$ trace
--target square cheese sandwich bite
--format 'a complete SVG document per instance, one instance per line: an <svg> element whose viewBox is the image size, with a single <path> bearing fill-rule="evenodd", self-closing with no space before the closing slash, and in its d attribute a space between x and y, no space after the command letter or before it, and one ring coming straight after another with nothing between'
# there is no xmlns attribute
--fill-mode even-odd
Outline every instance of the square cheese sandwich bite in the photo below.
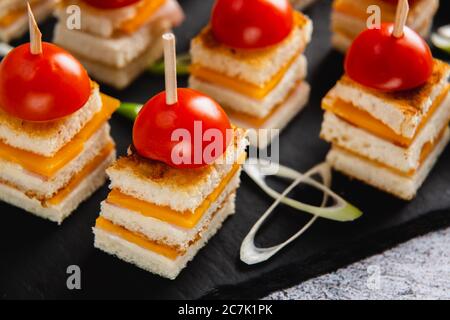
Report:
<svg viewBox="0 0 450 320"><path fill-rule="evenodd" d="M56 12L59 22L55 27L54 42L67 49L77 56L92 76L102 82L120 89L125 88L149 66L162 56L162 50L161 35L180 23L184 17L182 10L176 0L143 0L129 1L121 4L116 1L99 5L98 1L82 0L65 0ZM68 28L66 21L70 18L70 13L66 12L67 5L75 4L81 8L81 24L79 29L73 28Z"/></svg>
<svg viewBox="0 0 450 320"><path fill-rule="evenodd" d="M305 79L307 72L307 63L304 52L311 39L312 29L312 23L310 19L301 13L290 9L285 15L285 20L292 19L292 23L284 37L269 45L261 45L245 44L246 36L239 40L238 35L239 30L229 30L230 38L235 37L236 45L222 35L223 39L218 36L219 32L213 28L226 30L225 21L223 27L217 26L214 21L221 21L225 15L220 12L221 0L213 12L211 21L191 43L192 65L190 71L189 86L205 93L217 100L226 110L235 125L251 129L283 129L307 103L309 96L310 88ZM259 31L255 31L261 38L261 42L272 40L264 38L265 34L270 33L261 26ZM238 13L228 18L232 21L247 20ZM247 6L265 6L259 1L251 0ZM290 7L289 3L282 1L286 7ZM279 21L273 21L275 29ZM271 16L266 23L270 25ZM262 24L265 17L260 17ZM240 44L236 41L242 41L239 47L235 47Z"/></svg>

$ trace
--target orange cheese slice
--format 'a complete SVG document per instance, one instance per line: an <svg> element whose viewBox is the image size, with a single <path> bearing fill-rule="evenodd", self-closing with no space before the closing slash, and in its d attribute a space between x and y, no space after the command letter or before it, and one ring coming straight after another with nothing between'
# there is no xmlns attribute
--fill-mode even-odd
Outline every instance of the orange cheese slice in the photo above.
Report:
<svg viewBox="0 0 450 320"><path fill-rule="evenodd" d="M356 107L350 103L337 98L332 102L327 99L323 99L322 108L335 114L350 123L375 135L385 140L391 141L393 143L402 147L409 147L412 143L419 132L442 103L449 91L450 85L447 85L443 91L436 99L426 115L423 119L414 137L412 138L407 138L396 133L389 127L379 120L374 118L367 112Z"/></svg>
<svg viewBox="0 0 450 320"><path fill-rule="evenodd" d="M96 157L90 162L77 174L72 178L68 185L67 185L54 196L50 199L46 200L46 204L52 205L56 205L63 201L82 181L102 163L111 153L115 146L113 142L111 142L106 145Z"/></svg>
<svg viewBox="0 0 450 320"><path fill-rule="evenodd" d="M114 224L110 221L100 216L97 218L95 227L102 230L112 234L145 249L149 250L164 256L174 261L180 254L177 250L172 247L152 241L148 239L142 235L132 232L120 226Z"/></svg>
<svg viewBox="0 0 450 320"><path fill-rule="evenodd" d="M213 84L222 86L250 97L257 99L262 99L268 95L280 82L283 78L285 74L299 55L295 55L285 66L266 83L262 85L257 85L240 79L234 78L205 67L199 64L192 64L189 69L191 75Z"/></svg>
<svg viewBox="0 0 450 320"><path fill-rule="evenodd" d="M141 214L147 217L151 217L175 225L185 228L191 228L195 227L204 214L212 204L224 190L237 171L239 170L241 161L233 165L233 168L216 188L193 213L189 211L181 212L176 211L166 206L159 206L155 204L132 197L123 193L116 189L113 189L109 194L106 201L111 204L131 210Z"/></svg>
<svg viewBox="0 0 450 320"><path fill-rule="evenodd" d="M47 157L13 147L4 143L0 142L0 158L10 162L17 163L25 169L29 171L45 177L50 177L81 153L84 147L84 143L107 121L120 104L118 100L102 94L102 108L85 126L73 139L62 148L52 157Z"/></svg>
<svg viewBox="0 0 450 320"><path fill-rule="evenodd" d="M421 167L430 154L432 153L437 145L444 135L447 126L445 126L441 132L435 140L427 142L423 147L421 151L420 160L420 164L418 168L414 170L410 170L409 172L404 172L385 164L362 155L358 154L353 151L346 148L339 146L335 146L339 149L341 149L350 154L359 158L363 159L364 161L372 163L375 166L387 169L398 175L410 178L416 174L416 173Z"/></svg>
<svg viewBox="0 0 450 320"><path fill-rule="evenodd" d="M302 81L299 81L291 91L286 97L286 99L274 107L269 113L269 114L264 117L260 118L238 111L234 108L227 108L227 114L231 117L238 119L244 122L248 125L255 129L261 128L278 110L283 107L284 103L288 100L293 93L300 85Z"/></svg>
<svg viewBox="0 0 450 320"><path fill-rule="evenodd" d="M166 0L143 0L141 5L138 7L136 16L133 17L133 18L122 23L119 29L124 32L128 33L132 33L136 31L148 21L152 15L154 15L157 10L165 4Z"/></svg>
<svg viewBox="0 0 450 320"><path fill-rule="evenodd" d="M0 19L0 27L7 27L14 23L15 22L20 18L26 14L26 7L19 7L11 11ZM31 0L29 5L32 5L38 1L35 0Z"/></svg>

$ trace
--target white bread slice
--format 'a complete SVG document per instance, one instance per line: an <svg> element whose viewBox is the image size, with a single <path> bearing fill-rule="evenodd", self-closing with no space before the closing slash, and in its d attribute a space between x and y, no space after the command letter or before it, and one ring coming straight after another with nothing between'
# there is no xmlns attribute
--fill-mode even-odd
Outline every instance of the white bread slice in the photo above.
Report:
<svg viewBox="0 0 450 320"><path fill-rule="evenodd" d="M202 33L191 41L191 51L192 62L223 74L229 77L234 78L258 85L263 85L269 81L293 58L298 54L303 52L306 46L311 41L312 27L312 22L305 16L298 12L297 17L300 21L287 38L281 43L271 47L258 50L242 50L232 49L221 44L215 40L208 26Z"/></svg>
<svg viewBox="0 0 450 320"><path fill-rule="evenodd" d="M121 226L130 231L144 235L148 239L169 245L178 247L185 250L195 238L200 231L204 230L211 221L213 216L217 210L219 210L232 193L234 193L239 186L240 182L240 169L229 183L225 189L206 211L201 219L195 227L189 229L168 223L152 217L145 216L142 214L125 208L110 204L106 201L102 202L100 215L115 224Z"/></svg>
<svg viewBox="0 0 450 320"><path fill-rule="evenodd" d="M365 19L363 20L359 17L355 17L351 15L341 12L335 11L331 15L331 28L334 33L340 33L344 37L349 39L350 43L363 31L367 28ZM430 11L430 6L423 15L416 20L412 22L411 27L424 38L428 38L432 24L433 19L434 11Z"/></svg>
<svg viewBox="0 0 450 320"><path fill-rule="evenodd" d="M205 167L188 170L173 168L163 163L142 158L138 154L133 153L125 157L120 158L106 171L111 180L110 189L116 189L129 196L161 206L167 206L176 211L189 211L194 212L203 202L208 195L219 185L226 175L230 172L237 161L243 154L248 144L245 130L239 129L235 129L234 139L228 147L226 153L216 160L216 162Z"/></svg>
<svg viewBox="0 0 450 320"><path fill-rule="evenodd" d="M235 213L235 194L231 194L224 207L218 212L217 212L205 231L201 234L201 238L188 248L187 252L173 260L161 255L141 247L124 239L98 228L92 228L95 235L94 246L99 249L107 253L115 256L140 268L150 272L172 280L176 278L179 274L186 266L188 262L192 260L197 253L216 233L220 228L227 217Z"/></svg>
<svg viewBox="0 0 450 320"><path fill-rule="evenodd" d="M368 7L371 5L377 5L381 10L382 14L381 16L382 22L394 22L396 11L396 5L387 3L386 1L374 0L360 0L356 1L352 0L335 0L333 4L332 19L333 21L336 14L347 15L350 17L357 19L363 22L357 30L358 33L366 28L366 18L362 19L351 14L348 12L355 12L370 16L366 12ZM437 10L439 5L439 0L418 0L411 4L406 24L413 29L416 30L422 26L428 21L433 20L433 17ZM345 6L347 10L339 9Z"/></svg>
<svg viewBox="0 0 450 320"><path fill-rule="evenodd" d="M132 5L126 6L122 8L105 10L97 9L78 0L71 0L70 3L80 7L82 16L80 31L99 36L103 38L110 38L120 33L120 27L124 22L134 18L139 11L142 10L142 1ZM152 28L151 24L160 20L164 19L167 24L171 27L179 25L185 17L180 6L176 0L167 0L149 19L145 24ZM55 14L60 21L66 21L68 14L66 11L66 6L59 6L55 12Z"/></svg>
<svg viewBox="0 0 450 320"><path fill-rule="evenodd" d="M334 169L384 191L392 194L404 200L410 200L414 198L418 190L421 186L432 169L434 165L450 140L450 130L447 128L443 137L415 175L411 177L407 177L396 174L391 170L384 167L374 165L373 163L354 155L335 146L333 146L327 157L327 161Z"/></svg>
<svg viewBox="0 0 450 320"><path fill-rule="evenodd" d="M450 65L437 59L434 59L433 73L426 83L420 87L405 92L383 93L379 91L365 87L352 80L346 75L342 77L331 91L327 95L324 99L333 99L337 98L350 103L354 106L369 113L373 117L379 120L389 127L396 133L408 138L414 137L422 121L435 101L440 95L448 84L448 80L450 75Z"/></svg>
<svg viewBox="0 0 450 320"><path fill-rule="evenodd" d="M77 56L81 56L87 59L98 62L111 67L120 69L127 65L140 56L150 47L151 43L161 35L161 29L157 34L153 34L148 26L144 26L133 34L118 36L114 38L103 38L80 31L67 29L65 25L60 22L55 27L53 41L57 44L71 52Z"/></svg>
<svg viewBox="0 0 450 320"><path fill-rule="evenodd" d="M233 124L239 127L250 129L249 134L249 140L251 145L262 149L266 148L273 140L289 123L306 105L309 99L310 89L310 85L303 80L291 93L285 101L279 105L276 109L261 125L256 128L251 122L249 122L235 114L231 113L230 112L229 117ZM260 129L278 129L278 131L274 130L267 131L265 130L257 131Z"/></svg>
<svg viewBox="0 0 450 320"><path fill-rule="evenodd" d="M381 139L374 135L349 123L330 112L325 112L321 133L321 138L329 142L371 159L385 164L406 173L419 167L420 163L421 153L424 145L438 138L442 131L448 124L450 117L450 93L421 130L409 148L404 148L396 145L391 142Z"/></svg>
<svg viewBox="0 0 450 320"><path fill-rule="evenodd" d="M48 157L52 157L67 143L93 118L95 114L101 110L102 104L98 86L99 85L95 85L92 90L90 98L83 107L71 115L51 122L27 122L8 115L0 110L0 140L5 143L14 147Z"/></svg>
<svg viewBox="0 0 450 320"><path fill-rule="evenodd" d="M262 99L256 99L217 84L192 76L189 79L189 87L193 88L206 94L211 97L224 107L259 118L264 118L279 104L284 102L300 80L305 79L307 72L307 62L304 55L300 55L292 64L276 87L266 96Z"/></svg>
<svg viewBox="0 0 450 320"><path fill-rule="evenodd" d="M88 71L91 76L98 81L120 90L127 87L154 62L163 56L163 43L161 38L159 37L147 48L143 54L121 69L112 68L104 64L90 60L80 56L77 56L78 59Z"/></svg>
<svg viewBox="0 0 450 320"><path fill-rule="evenodd" d="M90 139L86 141L82 152L76 157L61 169L51 178L44 177L28 171L18 164L0 159L0 181L5 181L13 185L24 192L32 192L36 197L46 199L50 198L66 185L72 177L82 170L89 162L95 158L98 154L107 144L112 143L112 140L109 134L111 128L106 122Z"/></svg>
<svg viewBox="0 0 450 320"><path fill-rule="evenodd" d="M103 185L106 179L105 170L115 159L115 151L112 151L105 161L100 165L77 186L62 202L57 205L51 205L43 206L41 202L35 198L31 198L21 191L5 184L0 184L0 200L22 209L28 212L38 216L60 224L67 217L84 201L92 195L99 187Z"/></svg>
<svg viewBox="0 0 450 320"><path fill-rule="evenodd" d="M333 48L342 53L345 54L346 52L350 47L353 41L353 39L343 34L342 32L334 31L332 34L331 39L331 43Z"/></svg>
<svg viewBox="0 0 450 320"><path fill-rule="evenodd" d="M2 0L0 3L0 15L8 13L9 10L13 10L23 6L24 10L24 14L11 24L5 27L0 27L0 41L7 42L20 37L24 35L28 30L28 17L26 13L25 7L26 1L14 1ZM56 2L56 0L41 0L43 1L38 1L32 5L34 15L37 22L40 23L48 17L51 13Z"/></svg>

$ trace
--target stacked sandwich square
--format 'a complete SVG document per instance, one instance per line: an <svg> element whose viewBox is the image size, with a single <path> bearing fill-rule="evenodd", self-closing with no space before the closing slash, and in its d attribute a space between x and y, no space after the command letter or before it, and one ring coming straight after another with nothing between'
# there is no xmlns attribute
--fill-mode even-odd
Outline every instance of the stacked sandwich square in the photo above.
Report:
<svg viewBox="0 0 450 320"><path fill-rule="evenodd" d="M47 122L29 122L11 116L0 110L0 199L41 217L60 223L82 202L105 182L105 169L111 164L115 157L115 151L114 144L109 134L110 128L107 121L119 104L117 100L100 94L98 85L93 83L89 100L82 108L67 117Z"/></svg>
<svg viewBox="0 0 450 320"><path fill-rule="evenodd" d="M8 42L25 34L28 30L27 0L2 0L0 3L0 41ZM33 8L35 19L39 22L43 20L51 14L54 6L59 0L31 0L28 1Z"/></svg>
<svg viewBox="0 0 450 320"><path fill-rule="evenodd" d="M450 66L444 62L434 59L433 73L425 84L417 88L402 92L386 93L367 88L355 82L345 75L323 100L322 105L325 112L321 133L322 138L334 144L326 159L335 169L406 200L412 199L424 181L450 139L448 124L450 117L450 106L449 85Z"/></svg>
<svg viewBox="0 0 450 320"><path fill-rule="evenodd" d="M267 48L247 50L231 48L222 44L215 39L210 26L206 27L191 43L191 50L192 62L189 86L210 96L225 108L232 122L239 127L257 129L283 129L287 124L305 105L309 97L310 88L305 79L307 72L307 62L303 53L311 38L312 30L312 22L300 12L294 12L294 21L295 25L289 36L280 43Z"/></svg>
<svg viewBox="0 0 450 320"><path fill-rule="evenodd" d="M153 62L161 57L163 52L161 37L162 34L181 22L184 18L182 10L176 0L141 0L131 5L115 9L104 9L94 7L85 3L81 0L66 0L56 12L60 22L55 27L54 42L67 49L78 58L92 76L102 82L121 89L127 86ZM74 13L66 8L70 5L77 5L81 10L81 22L80 29L72 28L70 15Z"/></svg>
<svg viewBox="0 0 450 320"><path fill-rule="evenodd" d="M240 182L241 165L244 161L247 142L244 129L234 129L234 139L224 154L213 163L205 167L187 170L174 168L160 162L143 158L130 148L129 155L116 161L107 171L111 181L111 192L103 203L100 216L97 220L94 230L96 247L106 252L114 255L143 269L173 280L186 265L217 231L228 216L234 213L236 192Z"/></svg>
<svg viewBox="0 0 450 320"><path fill-rule="evenodd" d="M392 1L378 0L334 0L333 4L332 19L332 30L333 34L332 39L333 46L337 49L343 52L347 51L353 41L359 33L366 29L366 22L369 15L367 12L369 6L379 6L381 13L381 20L384 22L392 22L395 20L396 8L396 3ZM439 0L409 0L410 8L407 25L413 29L423 37L427 37L430 32L432 25L434 16L437 11L439 4Z"/></svg>

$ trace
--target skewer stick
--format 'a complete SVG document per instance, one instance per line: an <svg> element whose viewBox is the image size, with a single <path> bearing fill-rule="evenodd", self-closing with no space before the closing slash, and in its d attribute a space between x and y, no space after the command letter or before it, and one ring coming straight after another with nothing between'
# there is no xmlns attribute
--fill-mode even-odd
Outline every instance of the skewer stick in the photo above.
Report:
<svg viewBox="0 0 450 320"><path fill-rule="evenodd" d="M173 33L166 33L161 37L163 37L164 47L164 53L165 75L166 99L166 105L172 105L178 103L177 88L176 60L176 44L175 37Z"/></svg>
<svg viewBox="0 0 450 320"><path fill-rule="evenodd" d="M408 0L399 0L398 2L396 14L395 23L393 32L393 36L397 38L401 38L403 36L404 30L405 25L407 20L409 9L409 7Z"/></svg>
<svg viewBox="0 0 450 320"><path fill-rule="evenodd" d="M28 13L29 22L30 36L30 49L32 54L37 55L42 54L42 34L39 29L30 6L29 2L27 3Z"/></svg>

